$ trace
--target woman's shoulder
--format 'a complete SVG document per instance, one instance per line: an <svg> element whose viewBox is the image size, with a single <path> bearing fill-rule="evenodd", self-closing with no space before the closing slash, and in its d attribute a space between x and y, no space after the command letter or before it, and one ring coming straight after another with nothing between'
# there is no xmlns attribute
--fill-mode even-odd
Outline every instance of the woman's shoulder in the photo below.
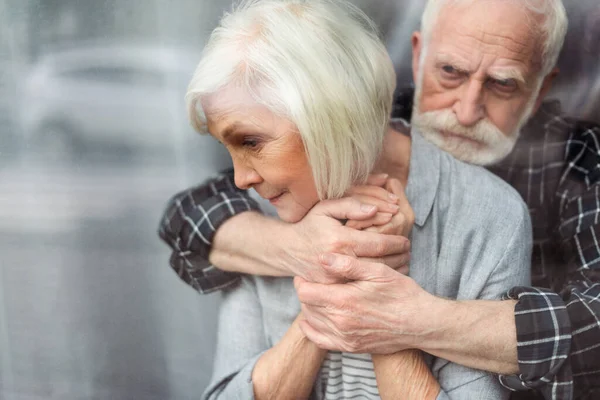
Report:
<svg viewBox="0 0 600 400"><path fill-rule="evenodd" d="M506 182L483 167L469 164L458 160L445 152L441 158L441 167L443 175L439 185L446 186L441 191L449 194L447 200L452 202L452 206L463 212L476 215L478 222L498 220L505 223L511 221L517 222L529 217L529 212L526 204L518 192Z"/></svg>

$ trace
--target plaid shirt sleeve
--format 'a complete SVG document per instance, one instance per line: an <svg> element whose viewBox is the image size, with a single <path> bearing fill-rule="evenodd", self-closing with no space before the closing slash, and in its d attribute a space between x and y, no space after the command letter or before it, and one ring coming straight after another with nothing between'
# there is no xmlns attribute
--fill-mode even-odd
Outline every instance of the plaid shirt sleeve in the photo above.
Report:
<svg viewBox="0 0 600 400"><path fill-rule="evenodd" d="M511 289L506 297L518 300L515 312L520 372L519 376L504 376L500 378L505 386L516 391L535 387L548 399L600 399L600 169L600 127L584 125L584 129L576 129L569 139L566 150L568 163L562 179L565 183L558 194L560 198L560 225L557 233L561 240L565 257L564 285L559 293L544 289L520 287Z"/></svg>
<svg viewBox="0 0 600 400"><path fill-rule="evenodd" d="M199 292L205 294L225 288L239 281L239 275L222 271L210 264L209 255L214 235L218 228L228 219L240 213L247 211L260 211L259 205L247 193L236 188L233 182L233 170L227 170L217 177L206 181L200 185L176 194L169 202L160 223L158 235L172 248L170 264L180 278Z"/></svg>

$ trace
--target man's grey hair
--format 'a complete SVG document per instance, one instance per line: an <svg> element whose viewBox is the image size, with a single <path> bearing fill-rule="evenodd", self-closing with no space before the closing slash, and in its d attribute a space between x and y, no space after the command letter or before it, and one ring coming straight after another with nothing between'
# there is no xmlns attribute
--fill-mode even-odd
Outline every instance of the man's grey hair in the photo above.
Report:
<svg viewBox="0 0 600 400"><path fill-rule="evenodd" d="M568 21L565 8L561 0L494 0L497 1L512 1L522 6L534 16L541 16L543 20L542 24L538 28L544 43L542 47L541 58L542 63L540 73L540 77L544 77L549 74L556 65L566 36L568 25ZM427 46L437 18L441 9L446 5L452 3L462 3L478 1L493 1L491 0L428 0L421 21L421 31L425 46Z"/></svg>
<svg viewBox="0 0 600 400"><path fill-rule="evenodd" d="M341 0L246 0L225 15L212 33L188 89L186 101L193 126L200 132L206 132L206 117L202 109L201 98L215 94L232 85L247 91L258 103L295 124L301 136L313 174L320 199L341 197L352 184L365 182L380 154L391 111L396 79L392 62L380 38L375 24L356 6Z"/></svg>

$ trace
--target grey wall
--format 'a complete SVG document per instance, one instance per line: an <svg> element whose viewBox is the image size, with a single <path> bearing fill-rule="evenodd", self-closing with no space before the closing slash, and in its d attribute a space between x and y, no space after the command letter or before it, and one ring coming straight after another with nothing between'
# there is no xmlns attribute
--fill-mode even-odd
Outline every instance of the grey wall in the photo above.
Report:
<svg viewBox="0 0 600 400"><path fill-rule="evenodd" d="M198 397L210 375L218 299L213 296L201 297L181 282L168 266L168 250L156 237L157 223L166 200L176 191L197 182L228 163L228 158L210 139L198 137L188 127L180 99L203 44L228 1L220 0L101 0L0 0L0 399L190 399ZM562 99L566 112L600 122L600 7L597 0L567 0L572 27L560 65L564 72L553 95ZM416 28L423 5L421 0L357 1L381 24L402 85L410 85L410 32ZM107 65L107 60L121 63Z"/></svg>

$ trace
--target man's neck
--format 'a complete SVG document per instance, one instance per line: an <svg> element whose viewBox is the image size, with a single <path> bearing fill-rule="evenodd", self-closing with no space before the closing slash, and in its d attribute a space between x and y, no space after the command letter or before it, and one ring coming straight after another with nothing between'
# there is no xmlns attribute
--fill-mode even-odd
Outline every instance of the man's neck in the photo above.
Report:
<svg viewBox="0 0 600 400"><path fill-rule="evenodd" d="M411 148L411 139L408 134L400 131L400 127L397 129L389 127L384 139L383 151L379 159L373 172L376 173L387 173L390 177L398 179L406 189L408 179L410 166Z"/></svg>

